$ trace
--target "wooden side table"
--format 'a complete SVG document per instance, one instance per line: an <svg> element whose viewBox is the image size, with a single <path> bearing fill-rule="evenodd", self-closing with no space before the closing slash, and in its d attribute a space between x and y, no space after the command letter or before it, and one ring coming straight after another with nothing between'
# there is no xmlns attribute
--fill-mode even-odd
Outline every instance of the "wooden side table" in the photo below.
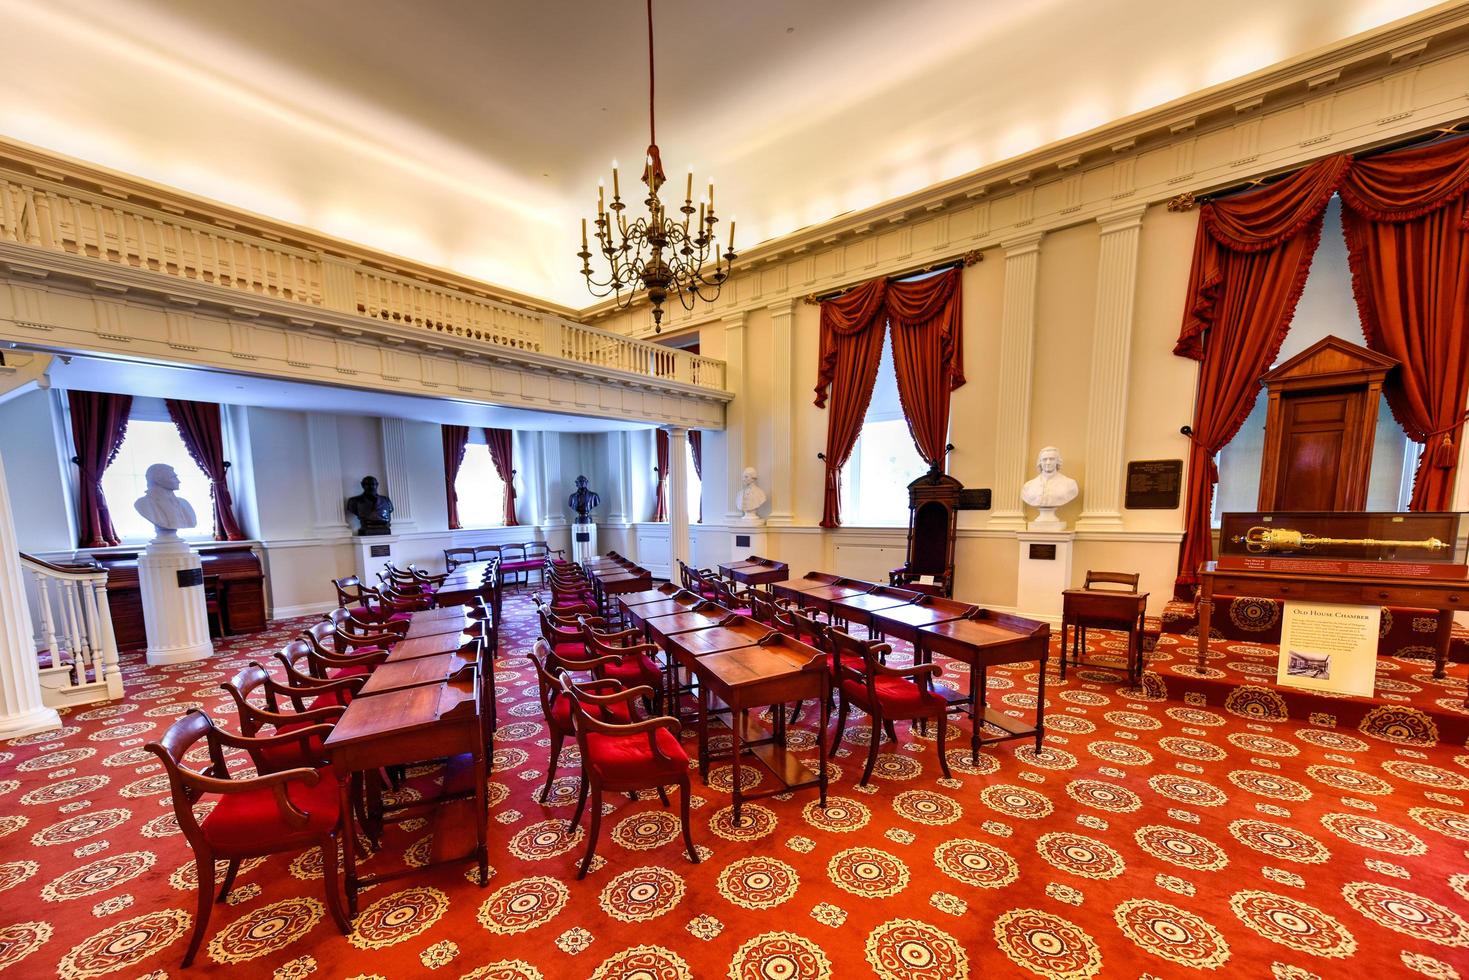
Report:
<svg viewBox="0 0 1469 980"><path fill-rule="evenodd" d="M1130 688L1139 685L1143 671L1143 628L1149 593L1126 592L1084 588L1063 591L1063 610L1061 633L1060 678L1065 679L1068 662L1083 666L1098 666L1079 659L1086 646L1085 636L1087 628L1110 629L1125 632L1128 638L1127 671ZM1072 639L1071 656L1068 658L1068 631Z"/></svg>

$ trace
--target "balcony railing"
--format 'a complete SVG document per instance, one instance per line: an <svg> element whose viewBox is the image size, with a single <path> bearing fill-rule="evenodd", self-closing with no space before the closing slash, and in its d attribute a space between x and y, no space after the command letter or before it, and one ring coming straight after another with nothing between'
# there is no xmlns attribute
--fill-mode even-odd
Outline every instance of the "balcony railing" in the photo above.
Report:
<svg viewBox="0 0 1469 980"><path fill-rule="evenodd" d="M474 294L470 291L396 273L95 192L13 174L0 174L0 242L7 242L320 309L356 315L435 334L446 346L483 351L484 346L557 358L586 366L714 390L724 391L724 362L634 339Z"/></svg>
<svg viewBox="0 0 1469 980"><path fill-rule="evenodd" d="M117 699L123 696L123 685L106 587L107 572L94 565L58 565L21 553L21 566L33 577L40 645L42 701L48 706L57 707Z"/></svg>

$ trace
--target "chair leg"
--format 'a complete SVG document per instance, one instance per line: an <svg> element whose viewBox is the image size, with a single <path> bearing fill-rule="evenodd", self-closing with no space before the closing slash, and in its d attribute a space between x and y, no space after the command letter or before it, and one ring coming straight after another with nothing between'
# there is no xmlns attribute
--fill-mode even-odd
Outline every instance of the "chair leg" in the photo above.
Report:
<svg viewBox="0 0 1469 980"><path fill-rule="evenodd" d="M323 856L323 874L328 908L340 931L345 935L352 931L352 927L343 909L342 902L343 898L339 884L338 855L338 835L334 833L320 843Z"/></svg>
<svg viewBox="0 0 1469 980"><path fill-rule="evenodd" d="M690 803L690 783L688 777L684 776L680 782L681 808L681 820L687 853L692 863L700 863L700 858L694 846L691 836Z"/></svg>
<svg viewBox="0 0 1469 980"><path fill-rule="evenodd" d="M664 807L668 807L670 803L664 786L660 785L656 788L659 797Z"/></svg>
<svg viewBox="0 0 1469 980"><path fill-rule="evenodd" d="M233 887L234 882L240 865L240 859L236 858L230 859L224 881L220 888L216 898L216 902L221 902L225 901Z"/></svg>
<svg viewBox="0 0 1469 980"><path fill-rule="evenodd" d="M896 743L898 738L893 720L885 720L883 724L884 729L890 740Z"/></svg>
<svg viewBox="0 0 1469 980"><path fill-rule="evenodd" d="M848 717L849 706L844 696L840 700L835 733L829 755L835 756L844 736L846 722Z"/></svg>
<svg viewBox="0 0 1469 980"><path fill-rule="evenodd" d="M941 769L945 779L952 779L946 756L946 745L948 722L948 711L944 710L937 715L937 747Z"/></svg>
<svg viewBox="0 0 1469 980"><path fill-rule="evenodd" d="M602 794L601 787L597 786L595 794L591 814L591 822L588 834L588 842L587 851L577 874L577 879L581 880L586 876L592 859L594 855L599 832L602 813Z"/></svg>
<svg viewBox="0 0 1469 980"><path fill-rule="evenodd" d="M579 786L577 803L573 814L568 824L567 835L573 834L578 824L587 800L589 785L589 781L584 771Z"/></svg>
<svg viewBox="0 0 1469 980"><path fill-rule="evenodd" d="M871 715L870 744L866 764L860 784L864 786L867 785L874 767L881 740L882 726L877 715Z"/></svg>
<svg viewBox="0 0 1469 980"><path fill-rule="evenodd" d="M793 706L789 714L788 721L789 724L794 724L797 720L804 705L804 701L797 701Z"/></svg>
<svg viewBox="0 0 1469 980"><path fill-rule="evenodd" d="M546 781L540 796L540 802L545 803L559 763L559 757L563 744L565 734L558 732L553 732L551 736L550 756Z"/></svg>
<svg viewBox="0 0 1469 980"><path fill-rule="evenodd" d="M194 931L182 962L182 967L187 968L192 964L206 932L214 900L215 864L212 854L196 854L196 876L198 880L197 911Z"/></svg>

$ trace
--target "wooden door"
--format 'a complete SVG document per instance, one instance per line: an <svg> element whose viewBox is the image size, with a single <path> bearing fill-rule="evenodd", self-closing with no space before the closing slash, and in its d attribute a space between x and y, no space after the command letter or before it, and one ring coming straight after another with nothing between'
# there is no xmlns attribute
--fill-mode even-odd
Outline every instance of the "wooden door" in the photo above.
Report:
<svg viewBox="0 0 1469 980"><path fill-rule="evenodd" d="M1281 441L1275 500L1271 510L1316 510L1335 511L1360 509L1361 503L1348 499L1358 480L1343 479L1349 447L1357 447L1356 393L1337 392L1322 394L1304 394L1281 397ZM1371 441L1366 444L1367 458L1353 463L1370 468Z"/></svg>

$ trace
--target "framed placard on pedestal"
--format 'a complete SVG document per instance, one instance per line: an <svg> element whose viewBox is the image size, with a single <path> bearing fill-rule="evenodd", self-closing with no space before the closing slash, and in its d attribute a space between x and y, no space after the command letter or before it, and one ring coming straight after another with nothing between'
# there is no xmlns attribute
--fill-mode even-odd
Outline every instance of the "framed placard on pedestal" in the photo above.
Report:
<svg viewBox="0 0 1469 980"><path fill-rule="evenodd" d="M1379 606L1297 602L1286 602L1283 614L1277 681L1279 685L1353 696L1370 697L1374 694L1381 610Z"/></svg>

